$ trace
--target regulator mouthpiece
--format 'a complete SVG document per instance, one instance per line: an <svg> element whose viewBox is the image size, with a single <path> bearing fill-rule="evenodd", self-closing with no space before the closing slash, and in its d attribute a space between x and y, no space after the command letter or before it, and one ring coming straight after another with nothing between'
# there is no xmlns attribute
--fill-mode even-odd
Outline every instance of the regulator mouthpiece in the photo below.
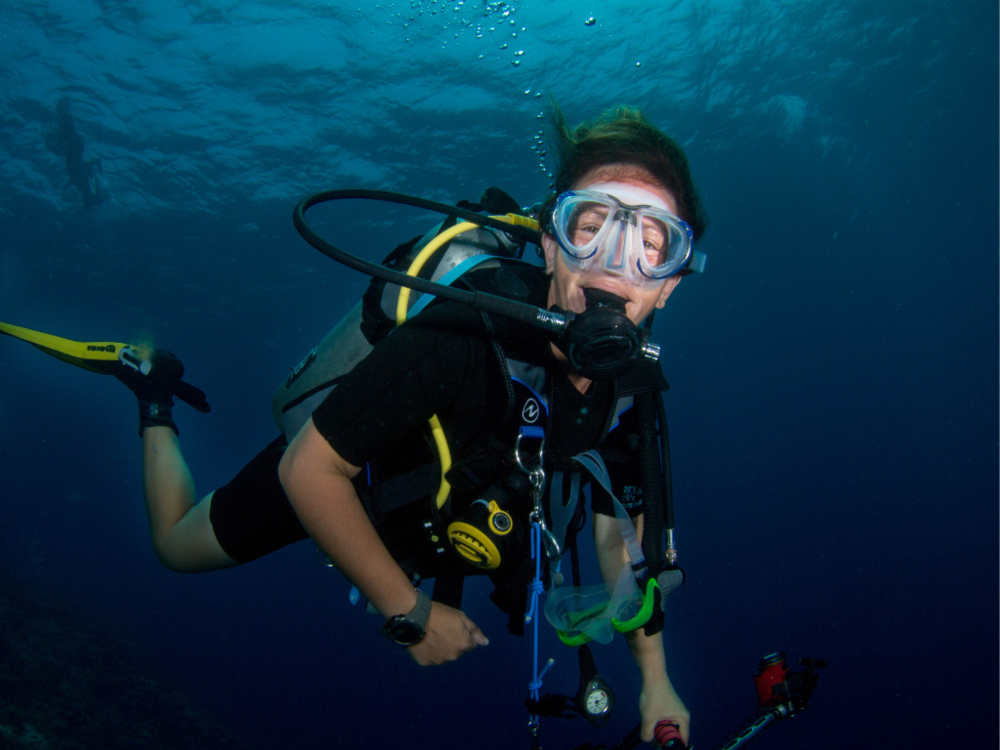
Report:
<svg viewBox="0 0 1000 750"><path fill-rule="evenodd" d="M566 332L557 342L569 360L572 371L593 380L607 380L617 378L630 368L634 360L643 358L656 361L659 355L659 347L648 343L640 329L626 316L626 300L606 290L585 287L586 310L574 317Z"/></svg>
<svg viewBox="0 0 1000 750"><path fill-rule="evenodd" d="M626 300L612 292L597 288L588 288L584 288L584 294L586 301L586 306L588 311L595 308L605 308L616 310L622 315L626 315Z"/></svg>

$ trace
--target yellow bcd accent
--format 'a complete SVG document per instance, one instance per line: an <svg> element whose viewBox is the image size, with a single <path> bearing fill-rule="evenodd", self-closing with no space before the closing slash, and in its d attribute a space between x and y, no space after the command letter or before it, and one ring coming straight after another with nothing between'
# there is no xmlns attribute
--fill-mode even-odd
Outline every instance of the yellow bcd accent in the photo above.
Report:
<svg viewBox="0 0 1000 750"><path fill-rule="evenodd" d="M480 228L480 225L469 222L463 222L442 232L431 240L418 254L407 269L406 274L415 277L438 249L458 235L471 230ZM439 510L443 507L449 496L451 487L444 476L451 467L451 457L444 431L436 414L430 418L429 422L435 444L438 450L441 467L441 482L436 498L436 505ZM396 308L396 324L401 325L407 320L411 289L401 285ZM531 218L514 214L490 217L515 225L524 226L538 230L538 222Z"/></svg>

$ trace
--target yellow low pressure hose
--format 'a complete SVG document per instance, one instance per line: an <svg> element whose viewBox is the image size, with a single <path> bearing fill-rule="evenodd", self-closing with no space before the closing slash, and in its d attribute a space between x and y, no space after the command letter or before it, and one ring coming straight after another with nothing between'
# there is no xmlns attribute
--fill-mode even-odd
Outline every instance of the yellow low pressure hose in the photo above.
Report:
<svg viewBox="0 0 1000 750"><path fill-rule="evenodd" d="M427 262L441 246L448 242L456 236L470 230L479 228L479 225L469 222L463 222L442 232L433 239L420 251L407 270L405 274L415 277ZM406 320L411 290L407 287L401 287L396 310L396 322L399 326ZM502 216L496 215L489 218L508 222L513 225L525 226L538 231L538 222L531 218L515 214L507 214Z"/></svg>
<svg viewBox="0 0 1000 750"><path fill-rule="evenodd" d="M415 277L431 257L445 244L458 235L470 230L479 228L479 225L469 222L462 222L442 232L434 238L420 251L407 270L407 275ZM441 467L441 482L436 498L436 505L438 509L443 507L450 493L450 483L444 478L451 465L450 450L441 424L436 414L429 421L433 438L438 450ZM402 325L407 319L411 289L407 287L400 287L396 310L396 325ZM537 229L537 223L532 219L514 214L490 217L518 225L522 225Z"/></svg>

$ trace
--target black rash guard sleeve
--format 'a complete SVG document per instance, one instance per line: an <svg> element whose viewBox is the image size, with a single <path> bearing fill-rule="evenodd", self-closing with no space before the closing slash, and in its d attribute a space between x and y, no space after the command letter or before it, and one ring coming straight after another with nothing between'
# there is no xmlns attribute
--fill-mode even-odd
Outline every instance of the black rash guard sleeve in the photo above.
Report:
<svg viewBox="0 0 1000 750"><path fill-rule="evenodd" d="M499 380L499 368L487 333L478 314L461 304L444 302L431 307L392 332L336 386L312 415L314 425L337 453L350 464L360 466L425 425L432 415L437 414L451 429L448 435L449 443L456 448L494 419L497 402L494 380Z"/></svg>

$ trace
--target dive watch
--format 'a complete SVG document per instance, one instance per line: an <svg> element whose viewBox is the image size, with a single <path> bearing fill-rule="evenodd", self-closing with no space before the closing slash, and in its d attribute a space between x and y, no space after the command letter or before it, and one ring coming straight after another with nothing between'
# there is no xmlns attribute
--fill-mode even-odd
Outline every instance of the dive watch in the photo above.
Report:
<svg viewBox="0 0 1000 750"><path fill-rule="evenodd" d="M417 588L417 601L413 609L408 614L398 614L387 619L379 632L393 642L405 647L414 645L422 640L425 635L425 628L431 609L431 599Z"/></svg>

